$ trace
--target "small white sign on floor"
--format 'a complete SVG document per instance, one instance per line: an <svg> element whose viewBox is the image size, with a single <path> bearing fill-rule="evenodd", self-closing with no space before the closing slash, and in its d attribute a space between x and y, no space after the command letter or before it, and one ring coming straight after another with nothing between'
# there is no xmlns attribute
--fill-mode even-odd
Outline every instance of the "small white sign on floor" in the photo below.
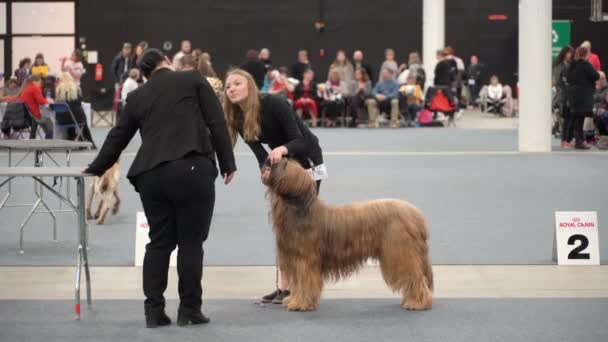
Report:
<svg viewBox="0 0 608 342"><path fill-rule="evenodd" d="M555 212L556 228L556 237L557 257L558 265L600 265L598 229L597 211L590 212Z"/></svg>
<svg viewBox="0 0 608 342"><path fill-rule="evenodd" d="M135 262L135 266L143 266L144 257L145 253L145 247L150 241L148 233L149 233L149 226L144 212L137 212L136 223L136 231ZM177 263L177 247L172 253L170 259L170 267L176 267Z"/></svg>

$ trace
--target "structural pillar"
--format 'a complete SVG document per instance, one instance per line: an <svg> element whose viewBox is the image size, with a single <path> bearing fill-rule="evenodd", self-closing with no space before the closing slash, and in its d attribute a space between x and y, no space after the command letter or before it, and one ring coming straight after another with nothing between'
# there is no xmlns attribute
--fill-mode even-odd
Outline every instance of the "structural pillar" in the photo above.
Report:
<svg viewBox="0 0 608 342"><path fill-rule="evenodd" d="M445 0L423 0L423 17L422 15L423 27L422 29L423 33L423 62L426 75L426 86L430 86L433 85L434 79L434 70L437 62L436 55L437 50L445 47Z"/></svg>

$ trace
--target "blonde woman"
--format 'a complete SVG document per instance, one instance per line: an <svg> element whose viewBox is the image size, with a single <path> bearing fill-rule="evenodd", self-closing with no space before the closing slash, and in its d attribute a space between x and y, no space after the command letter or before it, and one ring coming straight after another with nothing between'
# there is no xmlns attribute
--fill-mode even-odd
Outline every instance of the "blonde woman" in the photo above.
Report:
<svg viewBox="0 0 608 342"><path fill-rule="evenodd" d="M334 70L338 72L340 79L348 85L352 84L355 78L355 72L354 68L352 64L348 59L344 50L338 50L336 54L336 58L330 66L328 76L329 80L331 76L331 71ZM346 96L350 95L350 93L345 93Z"/></svg>
<svg viewBox="0 0 608 342"><path fill-rule="evenodd" d="M240 68L228 72L226 81L224 109L228 131L234 145L240 135L256 156L261 172L262 182L267 181L269 174L268 164L272 165L278 162L284 157L288 157L298 161L306 169L310 169L316 175L317 187L317 192L322 178L327 178L323 163L322 151L317 138L297 117L292 108L285 99L279 96L271 95L261 96L254 80L250 74ZM277 280L277 290L262 298L262 302L279 304L290 294L288 281L280 275ZM262 144L267 144L272 151L268 152Z"/></svg>
<svg viewBox="0 0 608 342"><path fill-rule="evenodd" d="M83 138L93 144L92 149L97 149L89 128L87 124L86 117L82 105L82 93L81 89L70 74L69 72L63 72L61 75L60 82L56 89L56 102L63 102L67 103L75 118L78 123L84 123L82 134ZM73 126L67 129L68 140L74 140L76 137L76 130Z"/></svg>
<svg viewBox="0 0 608 342"><path fill-rule="evenodd" d="M214 70L211 66L207 58L199 58L198 62L197 69L200 73L210 84L221 102L223 98L223 84L221 80L217 76Z"/></svg>

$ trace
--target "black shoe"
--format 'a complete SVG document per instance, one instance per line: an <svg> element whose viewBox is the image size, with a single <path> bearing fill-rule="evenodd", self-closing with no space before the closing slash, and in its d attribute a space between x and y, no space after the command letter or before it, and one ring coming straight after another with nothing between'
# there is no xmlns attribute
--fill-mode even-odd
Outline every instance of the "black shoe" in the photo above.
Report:
<svg viewBox="0 0 608 342"><path fill-rule="evenodd" d="M164 326L172 324L171 323L171 319L166 315L164 311L160 311L162 312L151 314L153 313L147 314L146 315L146 327L149 328L156 328L160 326Z"/></svg>
<svg viewBox="0 0 608 342"><path fill-rule="evenodd" d="M269 294L262 297L262 303L270 303L277 298L282 291L278 289L273 292Z"/></svg>
<svg viewBox="0 0 608 342"><path fill-rule="evenodd" d="M290 291L288 290L282 290L284 291L280 291L280 292L276 298L271 302L274 304L282 304L284 298L288 297L290 295Z"/></svg>
<svg viewBox="0 0 608 342"><path fill-rule="evenodd" d="M197 325L198 324L205 324L210 322L210 319L203 314L200 310L196 311L188 311L181 310L178 311L177 324L179 326L185 326L189 324Z"/></svg>

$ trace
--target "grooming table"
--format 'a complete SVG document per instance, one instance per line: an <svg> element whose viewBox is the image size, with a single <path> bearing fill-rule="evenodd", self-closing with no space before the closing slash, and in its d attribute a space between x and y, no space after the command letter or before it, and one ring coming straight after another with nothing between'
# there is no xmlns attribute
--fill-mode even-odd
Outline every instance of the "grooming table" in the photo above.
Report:
<svg viewBox="0 0 608 342"><path fill-rule="evenodd" d="M43 167L43 156L47 155L54 164L59 167L62 166L48 153L56 151L65 151L66 155L66 166L71 167L70 159L71 151L76 149L85 148L89 148L93 145L89 142L79 142L55 139L41 140L34 139L30 140L0 140L0 149L8 149L8 167L18 167L32 152L34 155L34 167ZM31 207L30 211L20 227L20 253L24 253L23 246L23 229L34 213L47 213L52 216L53 224L53 240L57 240L56 225L56 218L55 213L60 212L64 212L67 210L51 210L43 198L43 186L37 188L35 183L35 191L37 198L33 204L22 204L6 205L12 193L12 185L9 180L8 187L8 192L4 198L0 201L0 210L5 207ZM13 151L23 151L27 153L14 165L12 163L12 157ZM68 180L66 187L67 197L70 200L70 184ZM42 205L47 211L37 211L38 207Z"/></svg>

